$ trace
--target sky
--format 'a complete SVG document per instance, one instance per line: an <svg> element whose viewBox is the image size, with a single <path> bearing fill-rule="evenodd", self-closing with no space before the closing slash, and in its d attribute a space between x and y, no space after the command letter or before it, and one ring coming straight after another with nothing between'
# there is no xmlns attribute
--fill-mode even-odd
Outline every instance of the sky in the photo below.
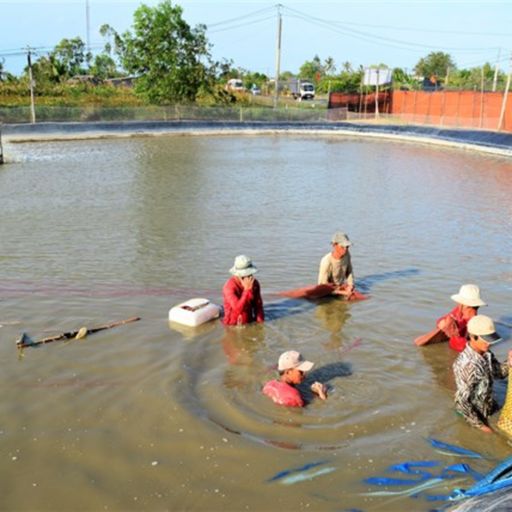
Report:
<svg viewBox="0 0 512 512"><path fill-rule="evenodd" d="M205 24L213 58L231 60L237 67L275 77L278 15L282 18L282 30L280 70L296 73L304 62L319 56L322 62L331 57L339 71L344 63L350 62L353 68L382 64L392 67L400 67L410 72L421 58L432 52L440 51L450 54L458 68L478 67L487 62L505 72L509 72L512 52L512 0L493 1L451 0L330 0L299 0L276 2L261 0L180 0L172 3L183 7L183 17L189 25ZM81 37L85 43L89 40L92 51L100 51L105 42L99 33L99 27L107 22L119 33L131 28L134 12L141 3L151 6L157 5L159 0L30 0L0 0L0 58L6 71L19 75L26 64L25 48L36 48L36 56L45 55L63 38ZM86 15L88 5L89 23Z"/></svg>

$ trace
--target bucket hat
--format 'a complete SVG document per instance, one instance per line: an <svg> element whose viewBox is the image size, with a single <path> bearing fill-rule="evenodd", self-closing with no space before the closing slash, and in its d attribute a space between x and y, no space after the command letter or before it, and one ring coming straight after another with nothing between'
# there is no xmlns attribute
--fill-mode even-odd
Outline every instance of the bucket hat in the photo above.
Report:
<svg viewBox="0 0 512 512"><path fill-rule="evenodd" d="M292 350L292 351L283 352L279 358L278 365L278 370L283 371L295 368L301 371L306 372L310 370L314 365L314 363L304 359L301 353Z"/></svg>
<svg viewBox="0 0 512 512"><path fill-rule="evenodd" d="M502 339L496 332L493 320L489 317L484 315L477 315L470 319L467 325L467 331L471 334L478 336L485 340L485 341L491 345L496 343Z"/></svg>
<svg viewBox="0 0 512 512"><path fill-rule="evenodd" d="M458 293L451 296L451 299L460 304L472 307L486 306L487 305L480 297L480 291L478 286L473 284L467 284L461 286Z"/></svg>
<svg viewBox="0 0 512 512"><path fill-rule="evenodd" d="M246 277L254 274L257 272L257 268L253 265L252 260L248 257L244 255L240 255L235 258L234 265L230 270L230 273L239 277Z"/></svg>
<svg viewBox="0 0 512 512"><path fill-rule="evenodd" d="M344 233L340 232L336 232L332 237L331 241L333 244L337 244L343 247L350 247L352 244L348 236Z"/></svg>

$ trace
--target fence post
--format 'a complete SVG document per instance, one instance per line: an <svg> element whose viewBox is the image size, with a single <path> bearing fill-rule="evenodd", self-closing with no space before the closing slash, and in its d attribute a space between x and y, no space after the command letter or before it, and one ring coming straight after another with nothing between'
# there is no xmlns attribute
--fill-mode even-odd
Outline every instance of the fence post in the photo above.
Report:
<svg viewBox="0 0 512 512"><path fill-rule="evenodd" d="M239 116L239 121L242 122L243 122L243 109L244 108L240 107Z"/></svg>
<svg viewBox="0 0 512 512"><path fill-rule="evenodd" d="M507 100L510 86L512 71L512 54L511 56L510 67L508 75L505 89L503 98L501 111L498 126L498 132L499 130L500 132L503 127Z"/></svg>
<svg viewBox="0 0 512 512"><path fill-rule="evenodd" d="M417 90L415 90L414 93L413 104L413 108L412 123L416 122L415 121L416 110L417 94Z"/></svg>
<svg viewBox="0 0 512 512"><path fill-rule="evenodd" d="M458 91L457 95L457 99L456 118L456 126L459 127L460 125L459 119L460 113L460 97L461 91Z"/></svg>
<svg viewBox="0 0 512 512"><path fill-rule="evenodd" d="M483 127L483 123L484 103L484 93L483 88L481 92L480 111L480 115L479 128L481 128Z"/></svg>
<svg viewBox="0 0 512 512"><path fill-rule="evenodd" d="M2 126L0 123L0 165L4 163L3 155L2 140Z"/></svg>
<svg viewBox="0 0 512 512"><path fill-rule="evenodd" d="M444 123L445 110L446 104L446 89L443 88L442 95L441 109L440 116L440 126L442 127Z"/></svg>

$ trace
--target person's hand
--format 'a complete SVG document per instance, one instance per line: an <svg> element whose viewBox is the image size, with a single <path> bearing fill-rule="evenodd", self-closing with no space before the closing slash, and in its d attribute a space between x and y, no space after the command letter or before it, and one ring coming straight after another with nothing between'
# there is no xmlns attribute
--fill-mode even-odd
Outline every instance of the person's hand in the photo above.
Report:
<svg viewBox="0 0 512 512"><path fill-rule="evenodd" d="M449 338L458 336L459 334L458 328L456 322L452 317L449 316L439 321L438 328L442 330Z"/></svg>
<svg viewBox="0 0 512 512"><path fill-rule="evenodd" d="M255 279L253 279L255 278L251 275L241 279L243 288L246 290L251 290L253 287Z"/></svg>
<svg viewBox="0 0 512 512"><path fill-rule="evenodd" d="M353 292L353 287L347 284L342 284L344 285L339 285L333 292L333 294L343 296L348 298Z"/></svg>
<svg viewBox="0 0 512 512"><path fill-rule="evenodd" d="M312 392L318 395L320 399L325 400L326 400L327 396L327 389L325 385L317 381L312 384L310 388Z"/></svg>
<svg viewBox="0 0 512 512"><path fill-rule="evenodd" d="M493 432L492 428L486 425L482 425L480 428L480 430L486 433L493 433Z"/></svg>
<svg viewBox="0 0 512 512"><path fill-rule="evenodd" d="M508 353L508 358L507 358L508 360L507 361L509 366L512 367L512 351L511 349Z"/></svg>

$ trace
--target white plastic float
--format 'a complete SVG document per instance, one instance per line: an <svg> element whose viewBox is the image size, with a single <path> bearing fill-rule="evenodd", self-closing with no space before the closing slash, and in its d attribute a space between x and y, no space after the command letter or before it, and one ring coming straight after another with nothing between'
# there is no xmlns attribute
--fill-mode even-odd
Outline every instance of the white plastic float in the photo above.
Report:
<svg viewBox="0 0 512 512"><path fill-rule="evenodd" d="M173 307L169 310L169 321L174 322L192 327L195 327L219 317L221 312L221 307L204 298L194 298Z"/></svg>

